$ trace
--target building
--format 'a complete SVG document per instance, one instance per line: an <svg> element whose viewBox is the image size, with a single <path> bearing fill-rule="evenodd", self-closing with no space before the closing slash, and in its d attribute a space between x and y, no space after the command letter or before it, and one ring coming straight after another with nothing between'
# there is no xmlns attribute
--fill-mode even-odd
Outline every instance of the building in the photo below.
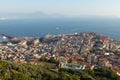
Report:
<svg viewBox="0 0 120 80"><path fill-rule="evenodd" d="M69 69L80 71L85 69L85 65L77 64L66 63L64 62L60 62L60 68Z"/></svg>

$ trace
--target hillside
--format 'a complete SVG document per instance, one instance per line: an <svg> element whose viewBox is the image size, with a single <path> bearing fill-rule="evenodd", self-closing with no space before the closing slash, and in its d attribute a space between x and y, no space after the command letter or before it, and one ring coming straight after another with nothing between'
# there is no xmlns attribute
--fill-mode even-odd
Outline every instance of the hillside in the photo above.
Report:
<svg viewBox="0 0 120 80"><path fill-rule="evenodd" d="M82 72L77 72L72 70L58 69L60 70L52 69L49 65L49 63L43 66L37 65L26 64L20 63L16 63L4 61L0 60L0 80L120 80L120 77L116 75L117 74L112 71L108 69L102 68L91 70L87 69L89 70L85 70Z"/></svg>

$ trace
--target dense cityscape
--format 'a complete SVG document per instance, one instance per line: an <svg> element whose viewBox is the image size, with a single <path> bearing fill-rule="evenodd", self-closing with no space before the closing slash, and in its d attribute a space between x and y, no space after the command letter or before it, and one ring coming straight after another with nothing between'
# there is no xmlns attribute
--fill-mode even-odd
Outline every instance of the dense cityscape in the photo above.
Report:
<svg viewBox="0 0 120 80"><path fill-rule="evenodd" d="M0 80L120 80L120 0L28 0L1 0L0 5Z"/></svg>
<svg viewBox="0 0 120 80"><path fill-rule="evenodd" d="M61 68L75 69L78 70L91 69L95 69L100 67L104 67L110 69L114 71L119 75L120 75L120 41L111 39L107 36L96 34L98 33L90 32L84 32L80 33L67 34L49 35L44 36L46 37L40 38L32 38L26 37L22 38L12 37L4 34L0 34L3 39L0 43L0 55L2 60L4 60L14 62L29 63L37 65L39 64L40 59L45 58L46 60L50 60L52 58L57 61L58 61L61 66ZM74 66L76 65L81 65L78 67ZM80 67L81 66L83 67Z"/></svg>

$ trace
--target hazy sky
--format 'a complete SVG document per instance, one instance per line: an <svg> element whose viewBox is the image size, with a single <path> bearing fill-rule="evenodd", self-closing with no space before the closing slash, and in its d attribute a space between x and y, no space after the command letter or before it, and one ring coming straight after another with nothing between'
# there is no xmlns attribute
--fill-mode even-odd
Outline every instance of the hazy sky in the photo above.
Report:
<svg viewBox="0 0 120 80"><path fill-rule="evenodd" d="M5 14L12 13L27 13L42 12L48 14L54 14L67 15L71 16L88 15L92 15L113 16L120 16L120 0L0 0L0 13L7 13Z"/></svg>

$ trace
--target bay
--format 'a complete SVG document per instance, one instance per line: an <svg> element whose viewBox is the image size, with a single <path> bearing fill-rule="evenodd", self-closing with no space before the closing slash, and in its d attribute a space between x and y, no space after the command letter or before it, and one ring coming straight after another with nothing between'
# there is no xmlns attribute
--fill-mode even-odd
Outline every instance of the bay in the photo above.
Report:
<svg viewBox="0 0 120 80"><path fill-rule="evenodd" d="M95 32L99 34L106 35L114 39L120 39L120 19L118 18L46 18L44 19L20 19L10 20L6 20L0 21L0 34L6 34L17 37L27 37L25 36L32 37L42 37L48 34L62 34L66 33L70 34L68 33L81 32Z"/></svg>

